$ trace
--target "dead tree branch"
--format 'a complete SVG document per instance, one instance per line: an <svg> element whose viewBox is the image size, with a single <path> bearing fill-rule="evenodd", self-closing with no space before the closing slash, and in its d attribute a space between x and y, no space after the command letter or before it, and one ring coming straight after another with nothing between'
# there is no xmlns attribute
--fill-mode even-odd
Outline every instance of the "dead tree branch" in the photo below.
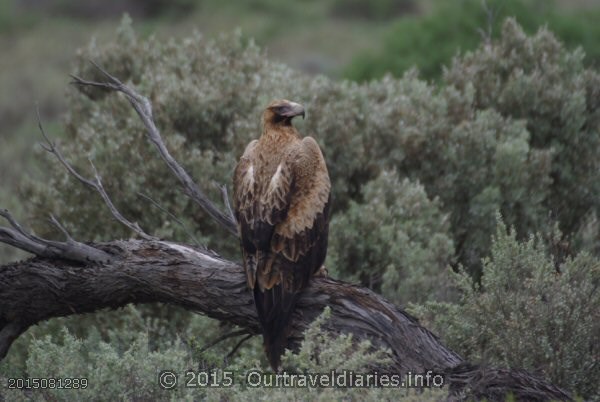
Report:
<svg viewBox="0 0 600 402"><path fill-rule="evenodd" d="M90 158L89 161L94 173L94 180L87 179L77 172L65 159L56 144L51 141L45 131L41 122L39 111L37 111L38 125L39 129L47 144L42 144L42 146L47 152L52 153L72 176L85 185L98 192L109 209L111 213L117 220L137 234L142 238L146 240L154 240L158 239L144 232L136 222L131 222L124 217L115 206L105 189L102 183L101 178L94 164Z"/></svg>
<svg viewBox="0 0 600 402"><path fill-rule="evenodd" d="M188 236L192 240L196 246L201 247L201 244L191 231L187 228L185 224L172 213L163 207L151 197L141 192L137 192L137 195L143 198L148 201L157 208L166 214L174 221L181 226L184 231Z"/></svg>
<svg viewBox="0 0 600 402"><path fill-rule="evenodd" d="M155 145L166 164L183 185L185 193L201 206L209 215L230 233L237 236L237 230L235 221L232 215L224 213L216 207L204 193L187 172L172 156L166 147L161 137L160 132L153 119L152 106L149 100L131 88L125 85L118 79L107 72L94 62L92 60L93 65L107 78L108 82L101 82L89 81L73 75L72 76L74 84L84 86L93 86L123 93L136 111L146 128L146 132L149 140Z"/></svg>
<svg viewBox="0 0 600 402"><path fill-rule="evenodd" d="M185 245L162 241L129 240L99 244L92 248L112 255L112 261L101 265L74 263L55 255L51 258L36 258L3 267L0 272L0 322L17 322L22 329L49 318L95 311L102 308L115 308L131 303L161 302L179 305L217 319L239 325L250 333L259 333L251 292L247 289L243 270L238 264L210 255L204 251ZM419 368L439 368L453 366L463 361L460 357L440 344L436 337L422 327L411 317L369 290L325 278L317 278L300 302L290 342L294 344L301 340L303 331L328 305L332 310L332 323L328 327L333 333L353 333L358 340L369 339L377 346L388 348L398 357L394 367L402 371Z"/></svg>
<svg viewBox="0 0 600 402"><path fill-rule="evenodd" d="M259 334L259 328L251 293L247 288L243 269L239 265L190 246L163 241L128 240L88 246L93 250L111 255L111 260L103 264L74 262L55 254L51 257L39 257L0 268L0 357L5 356L12 342L32 324L55 317L91 312L106 308L117 308L130 303L162 302L177 305L213 318L240 326L250 334ZM368 340L376 347L390 349L392 356L393 364L374 368L380 371L423 373L429 370L444 374L450 389L457 395L467 389L470 396L485 397L489 400L503 400L507 392L512 392L518 400L570 399L568 395L558 388L525 372L470 366L460 356L442 344L436 336L420 325L417 320L370 290L327 278L318 277L313 280L299 301L288 342L292 348L298 345L306 328L328 305L331 310L331 316L324 328L332 334L350 333L356 341Z"/></svg>
<svg viewBox="0 0 600 402"><path fill-rule="evenodd" d="M0 227L0 242L4 243L39 256L47 258L62 258L82 263L90 263L88 262L102 263L113 260L110 254L80 242L75 241L69 235L66 242L60 242L44 239L29 233L20 225L8 211L9 210L0 210L0 215L8 221L12 228Z"/></svg>
<svg viewBox="0 0 600 402"><path fill-rule="evenodd" d="M497 11L488 4L486 0L482 0L481 6L486 15L486 31L482 28L477 29L483 41L488 47L491 43L494 23L496 16Z"/></svg>

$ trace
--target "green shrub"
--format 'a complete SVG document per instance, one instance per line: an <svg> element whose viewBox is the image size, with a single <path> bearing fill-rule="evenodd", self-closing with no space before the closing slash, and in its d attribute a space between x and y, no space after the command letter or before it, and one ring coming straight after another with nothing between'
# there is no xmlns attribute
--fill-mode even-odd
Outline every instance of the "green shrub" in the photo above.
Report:
<svg viewBox="0 0 600 402"><path fill-rule="evenodd" d="M383 132L380 138L382 154L385 149L394 149L387 154L387 162L398 169L399 174L421 182L431 197L439 197L442 210L450 214L450 225L458 259L476 276L479 271L479 262L489 249L495 211L500 208L510 223L518 223L522 233L542 225L546 212L540 202L547 197L549 180L548 175L551 160L549 151L532 149L529 145L529 134L523 122L504 117L492 109L478 110L472 106L472 92L459 93L451 87L438 94L421 82L411 82L408 76L398 83L387 81L391 93L401 93L405 96L389 96L382 120L387 126L400 125L400 130Z"/></svg>
<svg viewBox="0 0 600 402"><path fill-rule="evenodd" d="M500 41L456 61L446 78L448 86L439 90L409 73L399 80L388 78L362 86L347 82L337 83L322 77L311 79L266 59L262 52L238 35L213 41L198 37L165 43L138 39L127 24L121 28L117 42L101 47L93 43L83 52L122 79L129 80L154 101L155 116L170 149L215 200L221 199L213 182L229 183L235 162L249 140L258 136L260 111L271 98L284 97L308 103L308 121L298 123L301 132L314 135L323 146L333 183L334 213L345 210L352 199L360 203L363 185L378 176L382 168L397 169L400 175L421 182L430 196L439 198L442 211L450 214L451 230L459 261L477 275L480 258L488 252L495 211L500 208L508 223L517 225L518 234L546 230L549 209L564 228L571 228L593 206L597 158L593 157L596 141L598 73L582 68L580 53L567 53L546 30L529 39L514 22L507 22ZM89 156L103 175L105 186L125 215L150 231L180 241L188 240L184 230L162 214L147 213L152 206L135 194L142 190L183 220L204 243L228 256L238 256L237 245L216 229L208 217L173 187L175 180L144 137L141 124L124 98L103 92L84 90L90 99L72 91L67 98L69 110L63 151L74 165L90 176ZM40 224L50 209L80 238L97 240L129 235L128 231L112 220L99 199L69 177L59 165L52 163L47 183L32 185L25 194L35 211L45 211L37 229L45 234L49 231ZM547 59L544 69L553 75L541 76L538 70L529 71L516 57L512 65L500 63L509 77L522 70L529 73L529 81L518 86L510 80L500 88L518 100L538 88L538 103L531 103L527 113L516 103L506 103L500 113L481 100L484 87L501 81L487 65L513 49L533 49L529 60ZM552 113L561 113L565 121L547 129L537 125L540 113L549 121ZM557 171L574 179L565 188L551 184ZM77 70L78 75L100 78L90 65L82 61ZM544 90L547 79L559 80L564 85ZM473 76L479 67L490 70L490 76ZM577 207L571 212L563 208L567 201ZM472 77L471 82L454 77Z"/></svg>
<svg viewBox="0 0 600 402"><path fill-rule="evenodd" d="M546 245L537 237L530 237L527 241L519 242L514 231L508 230L499 217L490 257L484 260L483 273L480 284L474 284L468 274L461 272L454 275L454 282L460 288L462 295L459 303L443 303L431 302L423 306L413 307L413 312L423 317L448 345L471 361L482 361L489 364L523 368L540 373L554 383L576 392L587 399L597 395L600 390L598 382L600 371L597 361L600 326L597 315L600 304L600 260L584 252L568 259L557 269Z"/></svg>
<svg viewBox="0 0 600 402"><path fill-rule="evenodd" d="M166 340L157 348L152 348L147 335L144 331L125 331L128 341L122 344L114 339L109 343L102 341L94 331L85 338L77 338L65 330L57 337L46 336L32 341L29 347L27 362L27 373L30 378L87 378L87 387L83 389L56 389L23 391L17 390L6 390L6 397L13 401L38 400L74 401L81 400L154 400L158 401L179 400L263 400L272 399L317 400L326 401L347 398L350 392L355 397L368 401L393 400L407 401L438 400L445 395L445 390L431 390L418 394L411 390L402 390L391 388L365 388L350 391L344 388L285 388L251 387L246 382L246 375L250 370L263 371L255 353L239 354L233 361L224 364L222 358L223 348L218 346L208 350L217 365L206 365L206 359L197 361L186 344L176 339ZM390 359L385 351L373 351L368 343L356 344L350 336L327 337L321 329L330 314L326 312L308 327L298 353L286 352L283 361L287 368L293 372L323 373L343 369L362 373L367 372L369 365ZM223 370L233 371L233 387L185 387L191 377L184 374L189 370L207 370L218 374L218 381L224 381ZM170 390L161 389L158 384L159 373L166 370L173 371L178 375L178 385ZM260 351L259 342L255 342L252 349ZM6 380L0 373L0 383L5 385Z"/></svg>
<svg viewBox="0 0 600 402"><path fill-rule="evenodd" d="M499 209L509 225L515 226L520 237L536 232L548 232L557 221L574 251L583 245L581 227L598 213L598 158L600 134L597 128L600 124L598 101L600 88L600 76L595 70L583 68L581 51L569 52L546 29L529 38L513 19L505 22L499 40L457 59L445 74L444 85L439 90L416 79L411 72L398 81L389 77L367 85L372 91L375 129L372 138L373 159L397 167L399 174L421 182L431 197L439 197L443 211L450 213L452 231L458 260L477 277L480 259L488 253L495 211ZM587 238L598 239L598 229L597 225L585 229Z"/></svg>
<svg viewBox="0 0 600 402"><path fill-rule="evenodd" d="M585 69L583 65L583 55L581 51L565 52L563 45L547 30L540 30L535 36L528 38L520 27L512 21L504 24L502 36L498 43L477 50L455 59L444 75L444 83L464 94L473 94L473 108L480 109L492 108L504 116L524 121L529 134L528 143L532 149L551 154L551 164L547 173L547 195L536 191L539 199L529 203L511 199L510 207L503 210L528 215L524 210L539 202L551 212L550 219L557 220L563 233L576 235L586 214L600 214L600 204L597 197L600 192L600 162L596 156L600 151L600 76L597 71ZM518 233L525 233L520 219L509 219L511 224L517 224ZM532 224L528 232L536 231L536 226ZM507 177L509 172L499 172ZM520 187L512 186L512 192Z"/></svg>
<svg viewBox="0 0 600 402"><path fill-rule="evenodd" d="M430 201L423 187L406 179L400 181L396 172L383 171L379 177L364 186L364 203L351 202L348 209L334 218L330 230L330 263L332 276L341 277L363 283L399 304L429 300L447 300L451 293L447 285L447 270L454 254L454 247L449 232L449 218L440 211L438 200Z"/></svg>
<svg viewBox="0 0 600 402"><path fill-rule="evenodd" d="M490 28L492 36L496 37L505 18L514 16L528 33L532 33L545 25L571 48L582 46L588 54L588 63L597 66L600 62L600 27L597 23L600 13L600 9L596 8L589 10L573 11L558 10L553 1L519 0L487 0L485 4L494 17L490 25L488 14L481 0L466 0L450 1L438 0L433 2L432 10L420 17L408 16L400 19L390 29L379 49L358 56L346 69L345 76L351 79L363 81L381 77L388 72L398 77L412 67L417 67L426 79L438 79L442 74L442 67L449 64L453 56L459 51L473 50L477 47L483 37L487 36Z"/></svg>

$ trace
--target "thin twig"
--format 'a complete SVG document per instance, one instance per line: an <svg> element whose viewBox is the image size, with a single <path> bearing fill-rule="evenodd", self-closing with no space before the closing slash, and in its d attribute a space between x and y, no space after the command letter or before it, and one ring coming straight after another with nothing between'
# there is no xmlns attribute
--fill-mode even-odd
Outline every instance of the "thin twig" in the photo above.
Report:
<svg viewBox="0 0 600 402"><path fill-rule="evenodd" d="M156 236L149 235L143 231L137 222L132 222L125 218L120 212L114 205L112 201L106 192L103 186L101 179L95 166L92 160L88 158L90 164L93 170L95 179L95 183L93 186L100 194L113 215L116 219L146 240L158 240Z"/></svg>
<svg viewBox="0 0 600 402"><path fill-rule="evenodd" d="M30 233L23 228L14 218L7 209L0 209L0 216L4 217L17 232L26 238L34 242L38 242L38 243L44 240Z"/></svg>
<svg viewBox="0 0 600 402"><path fill-rule="evenodd" d="M43 136L47 143L43 148L50 153L54 154L61 164L66 168L69 173L82 183L97 191L100 195L113 216L120 222L131 230L138 234L142 238L146 240L158 240L156 237L149 235L141 229L141 228L136 222L132 222L125 218L118 210L105 190L101 180L101 178L92 160L88 158L94 173L94 180L87 179L79 173L66 161L56 144L51 141L45 131L41 122L41 118L39 113L39 109L36 108L38 122L38 126Z"/></svg>
<svg viewBox="0 0 600 402"><path fill-rule="evenodd" d="M487 32L480 28L478 28L479 33L481 36L483 41L488 45L490 44L492 39L493 27L494 21L496 17L496 10L488 5L487 0L481 0L481 6L484 11L486 15L487 23Z"/></svg>
<svg viewBox="0 0 600 402"><path fill-rule="evenodd" d="M249 339L255 335L250 333L239 341L234 347L228 354L226 357L226 359L230 359L237 351L242 345L245 342Z"/></svg>
<svg viewBox="0 0 600 402"><path fill-rule="evenodd" d="M158 150L161 156L167 165L182 184L186 194L203 208L207 213L230 233L237 236L237 230L236 223L231 214L226 214L214 205L194 181L183 167L172 157L163 141L159 131L153 119L152 106L149 100L131 88L124 84L118 79L110 74L93 61L90 62L107 78L108 82L103 82L89 81L75 75L70 75L73 79L72 83L76 85L99 87L123 93L137 113L146 128L146 133L148 138L155 146Z"/></svg>
<svg viewBox="0 0 600 402"><path fill-rule="evenodd" d="M14 229L3 227L0 226L0 241L29 252L41 257L56 258L63 258L69 260L86 263L91 262L98 262L103 263L114 260L112 256L104 251L77 241L73 240L70 236L57 220L52 216L53 222L66 234L68 238L67 242L60 242L44 239L27 232L6 209L0 210L0 215L6 219Z"/></svg>
<svg viewBox="0 0 600 402"><path fill-rule="evenodd" d="M223 200L223 202L227 209L229 216L232 221L236 222L235 214L234 214L230 201L226 185L219 185L217 184L220 190Z"/></svg>
<svg viewBox="0 0 600 402"><path fill-rule="evenodd" d="M221 342L227 339L238 336L247 334L249 333L247 329L241 329L243 330L234 331L219 337L203 347L200 351L200 353L202 353Z"/></svg>
<svg viewBox="0 0 600 402"><path fill-rule="evenodd" d="M137 192L137 195L145 199L151 203L160 210L168 215L172 219L181 226L184 231L194 242L196 246L200 247L205 248L198 240L191 231L189 231L183 222L179 219L172 213L163 207L159 204L153 199L149 196L140 192Z"/></svg>
<svg viewBox="0 0 600 402"><path fill-rule="evenodd" d="M53 214L50 214L50 222L58 229L64 234L68 241L73 241L73 239L70 234L62 224L55 218Z"/></svg>

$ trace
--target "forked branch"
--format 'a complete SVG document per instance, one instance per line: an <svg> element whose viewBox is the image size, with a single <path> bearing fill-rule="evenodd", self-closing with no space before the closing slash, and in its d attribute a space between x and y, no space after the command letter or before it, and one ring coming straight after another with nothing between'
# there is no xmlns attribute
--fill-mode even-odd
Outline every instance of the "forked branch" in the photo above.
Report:
<svg viewBox="0 0 600 402"><path fill-rule="evenodd" d="M98 192L109 209L111 213L117 220L137 234L142 238L146 240L156 240L157 238L144 232L136 222L132 222L125 218L116 207L107 193L104 187L100 176L92 160L88 159L94 173L94 180L87 179L75 170L72 165L66 161L56 144L51 141L45 131L41 122L39 111L37 111L38 125L40 131L46 142L46 144L42 144L42 147L48 152L53 154L72 176L85 185Z"/></svg>
<svg viewBox="0 0 600 402"><path fill-rule="evenodd" d="M230 233L237 236L236 222L231 213L226 214L216 207L186 171L172 156L168 150L153 119L152 106L149 100L133 89L125 85L118 79L107 72L92 60L92 64L106 77L107 82L98 82L86 80L72 74L73 83L77 85L98 87L114 91L123 93L127 98L139 116L146 129L148 139L155 145L164 161L182 184L186 194L197 203L216 221Z"/></svg>
<svg viewBox="0 0 600 402"><path fill-rule="evenodd" d="M176 305L240 327L250 334L260 333L251 292L247 289L244 271L239 265L190 246L163 241L128 240L96 245L101 249L110 250L115 257L114 262L97 265L77 265L57 258L49 259L36 258L2 267L0 271L0 359L6 353L11 342L30 326L40 321L55 317L96 311L103 308L116 308L131 303L161 302ZM411 373L425 373L428 369L445 376L445 383L453 395L504 402L506 393L512 392L518 401L569 400L569 395L551 384L523 371L479 367L466 364L460 356L448 348L433 334L419 324L417 320L370 290L327 278L315 277L298 302L288 342L292 347L301 341L303 332L327 305L331 310L331 315L322 329L334 334L351 334L356 341L368 340L376 347L391 351L391 363L381 364L371 367L380 372Z"/></svg>
<svg viewBox="0 0 600 402"><path fill-rule="evenodd" d="M0 242L4 243L39 256L49 258L61 258L82 263L104 263L113 261L113 257L104 251L95 248L91 246L74 240L68 235L66 242L61 242L44 239L26 231L7 210L0 210L0 216L4 218L8 221L12 228L9 228L0 226ZM57 224L56 218L52 217Z"/></svg>

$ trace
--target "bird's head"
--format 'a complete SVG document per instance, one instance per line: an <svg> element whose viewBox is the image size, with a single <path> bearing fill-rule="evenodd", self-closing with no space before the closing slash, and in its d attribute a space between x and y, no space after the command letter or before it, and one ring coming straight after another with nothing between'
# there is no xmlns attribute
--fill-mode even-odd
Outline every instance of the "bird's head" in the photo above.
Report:
<svg viewBox="0 0 600 402"><path fill-rule="evenodd" d="M264 126L277 125L291 125L291 120L296 116L301 115L304 119L305 115L305 108L300 104L286 100L275 100L268 105L263 114L263 122Z"/></svg>

